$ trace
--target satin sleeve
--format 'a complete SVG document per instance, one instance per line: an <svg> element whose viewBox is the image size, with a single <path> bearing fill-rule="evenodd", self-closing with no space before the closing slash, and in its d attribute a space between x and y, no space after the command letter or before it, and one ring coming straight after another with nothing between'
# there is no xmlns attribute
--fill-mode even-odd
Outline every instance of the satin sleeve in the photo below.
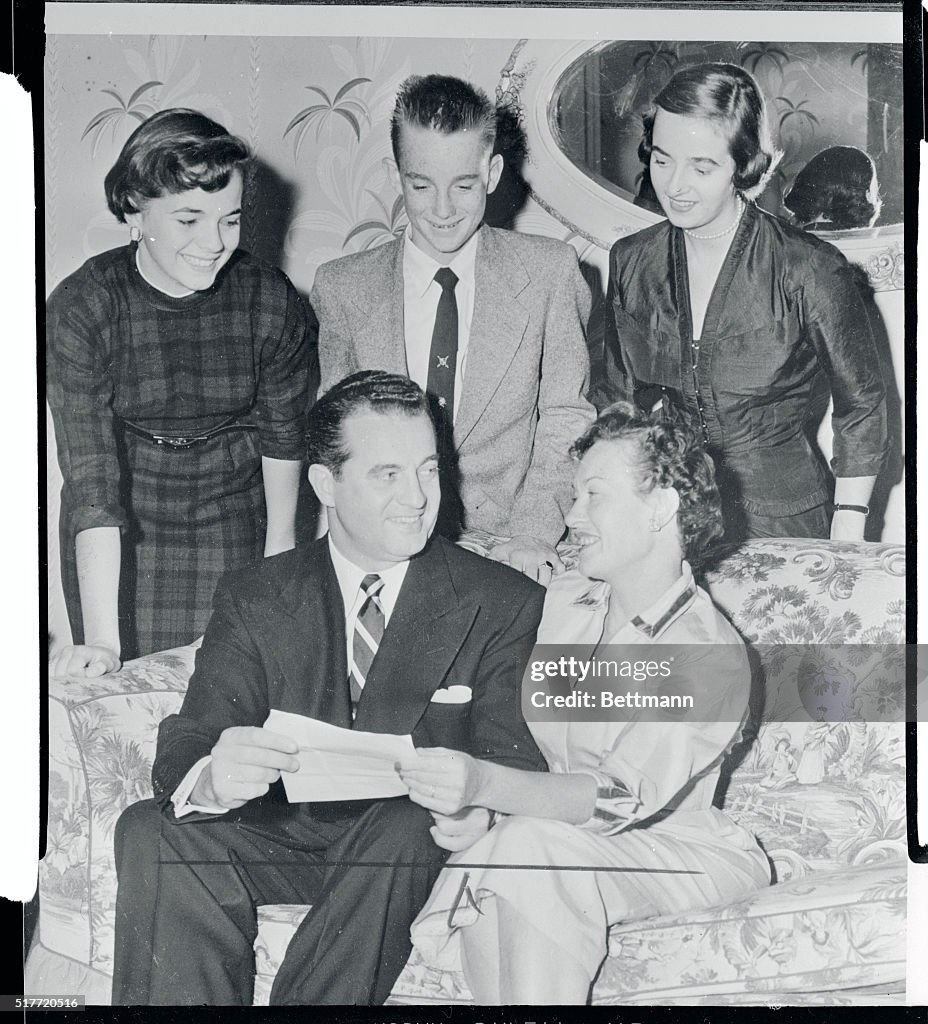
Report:
<svg viewBox="0 0 928 1024"><path fill-rule="evenodd" d="M875 476L882 467L887 451L886 390L873 329L880 314L866 288L861 272L844 261L816 266L805 282L804 311L807 333L829 377L834 409L832 418L833 440L832 468L837 477Z"/></svg>

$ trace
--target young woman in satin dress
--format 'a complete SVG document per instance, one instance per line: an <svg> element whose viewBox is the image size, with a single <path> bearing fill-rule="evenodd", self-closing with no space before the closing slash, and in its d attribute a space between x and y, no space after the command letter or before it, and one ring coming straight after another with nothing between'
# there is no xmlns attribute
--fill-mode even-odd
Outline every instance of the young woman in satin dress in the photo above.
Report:
<svg viewBox="0 0 928 1024"><path fill-rule="evenodd" d="M871 492L887 451L885 389L871 323L878 313L857 272L834 246L759 209L752 200L763 188L779 156L771 142L763 97L751 75L733 64L701 64L680 70L656 97L639 150L667 220L617 241L611 250L604 364L597 405L627 397L647 409L669 397L695 417L716 464L729 538L779 536L863 539ZM831 393L834 405L832 474L817 450L814 437Z"/></svg>

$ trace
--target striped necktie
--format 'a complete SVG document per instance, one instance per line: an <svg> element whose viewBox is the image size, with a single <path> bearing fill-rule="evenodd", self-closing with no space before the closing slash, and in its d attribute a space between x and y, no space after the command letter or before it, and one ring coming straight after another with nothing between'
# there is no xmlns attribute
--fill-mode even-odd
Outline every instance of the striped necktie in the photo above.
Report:
<svg viewBox="0 0 928 1024"><path fill-rule="evenodd" d="M384 633L385 623L384 614L379 595L384 585L382 578L376 574L368 574L362 580L360 588L365 597L358 612L355 624L352 648L352 661L349 674L350 697L352 708L352 718L354 718L358 701Z"/></svg>

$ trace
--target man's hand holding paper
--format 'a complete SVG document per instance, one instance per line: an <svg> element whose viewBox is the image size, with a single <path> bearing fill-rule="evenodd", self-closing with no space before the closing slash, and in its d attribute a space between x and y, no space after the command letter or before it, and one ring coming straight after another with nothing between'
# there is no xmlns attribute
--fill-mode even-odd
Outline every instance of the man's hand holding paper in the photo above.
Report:
<svg viewBox="0 0 928 1024"><path fill-rule="evenodd" d="M224 730L211 752L211 759L202 772L189 798L191 803L233 809L267 793L270 786L280 778L282 773L293 773L299 769L300 763L296 756L299 747L291 737L260 727L231 727Z"/></svg>

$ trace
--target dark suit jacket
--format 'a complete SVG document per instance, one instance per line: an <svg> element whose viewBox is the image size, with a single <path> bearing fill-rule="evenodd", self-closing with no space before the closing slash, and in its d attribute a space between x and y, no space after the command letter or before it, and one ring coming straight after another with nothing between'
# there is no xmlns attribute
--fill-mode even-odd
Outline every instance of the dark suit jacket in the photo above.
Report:
<svg viewBox="0 0 928 1024"><path fill-rule="evenodd" d="M412 560L359 703L354 728L374 732L411 733L416 746L446 746L517 768L544 770L545 764L521 716L520 677L532 650L545 592L518 572L434 537L426 549ZM193 764L209 753L224 729L233 726L262 726L271 708L309 716L341 727L351 727L344 608L325 538L225 576L215 594L214 609L181 710L161 723L153 772L154 796L172 818L171 796ZM435 690L456 684L470 686L473 700L465 705L431 702ZM269 804L280 804L282 787L278 783L264 799L249 802L250 817ZM201 820L206 816L192 813L179 821Z"/></svg>

